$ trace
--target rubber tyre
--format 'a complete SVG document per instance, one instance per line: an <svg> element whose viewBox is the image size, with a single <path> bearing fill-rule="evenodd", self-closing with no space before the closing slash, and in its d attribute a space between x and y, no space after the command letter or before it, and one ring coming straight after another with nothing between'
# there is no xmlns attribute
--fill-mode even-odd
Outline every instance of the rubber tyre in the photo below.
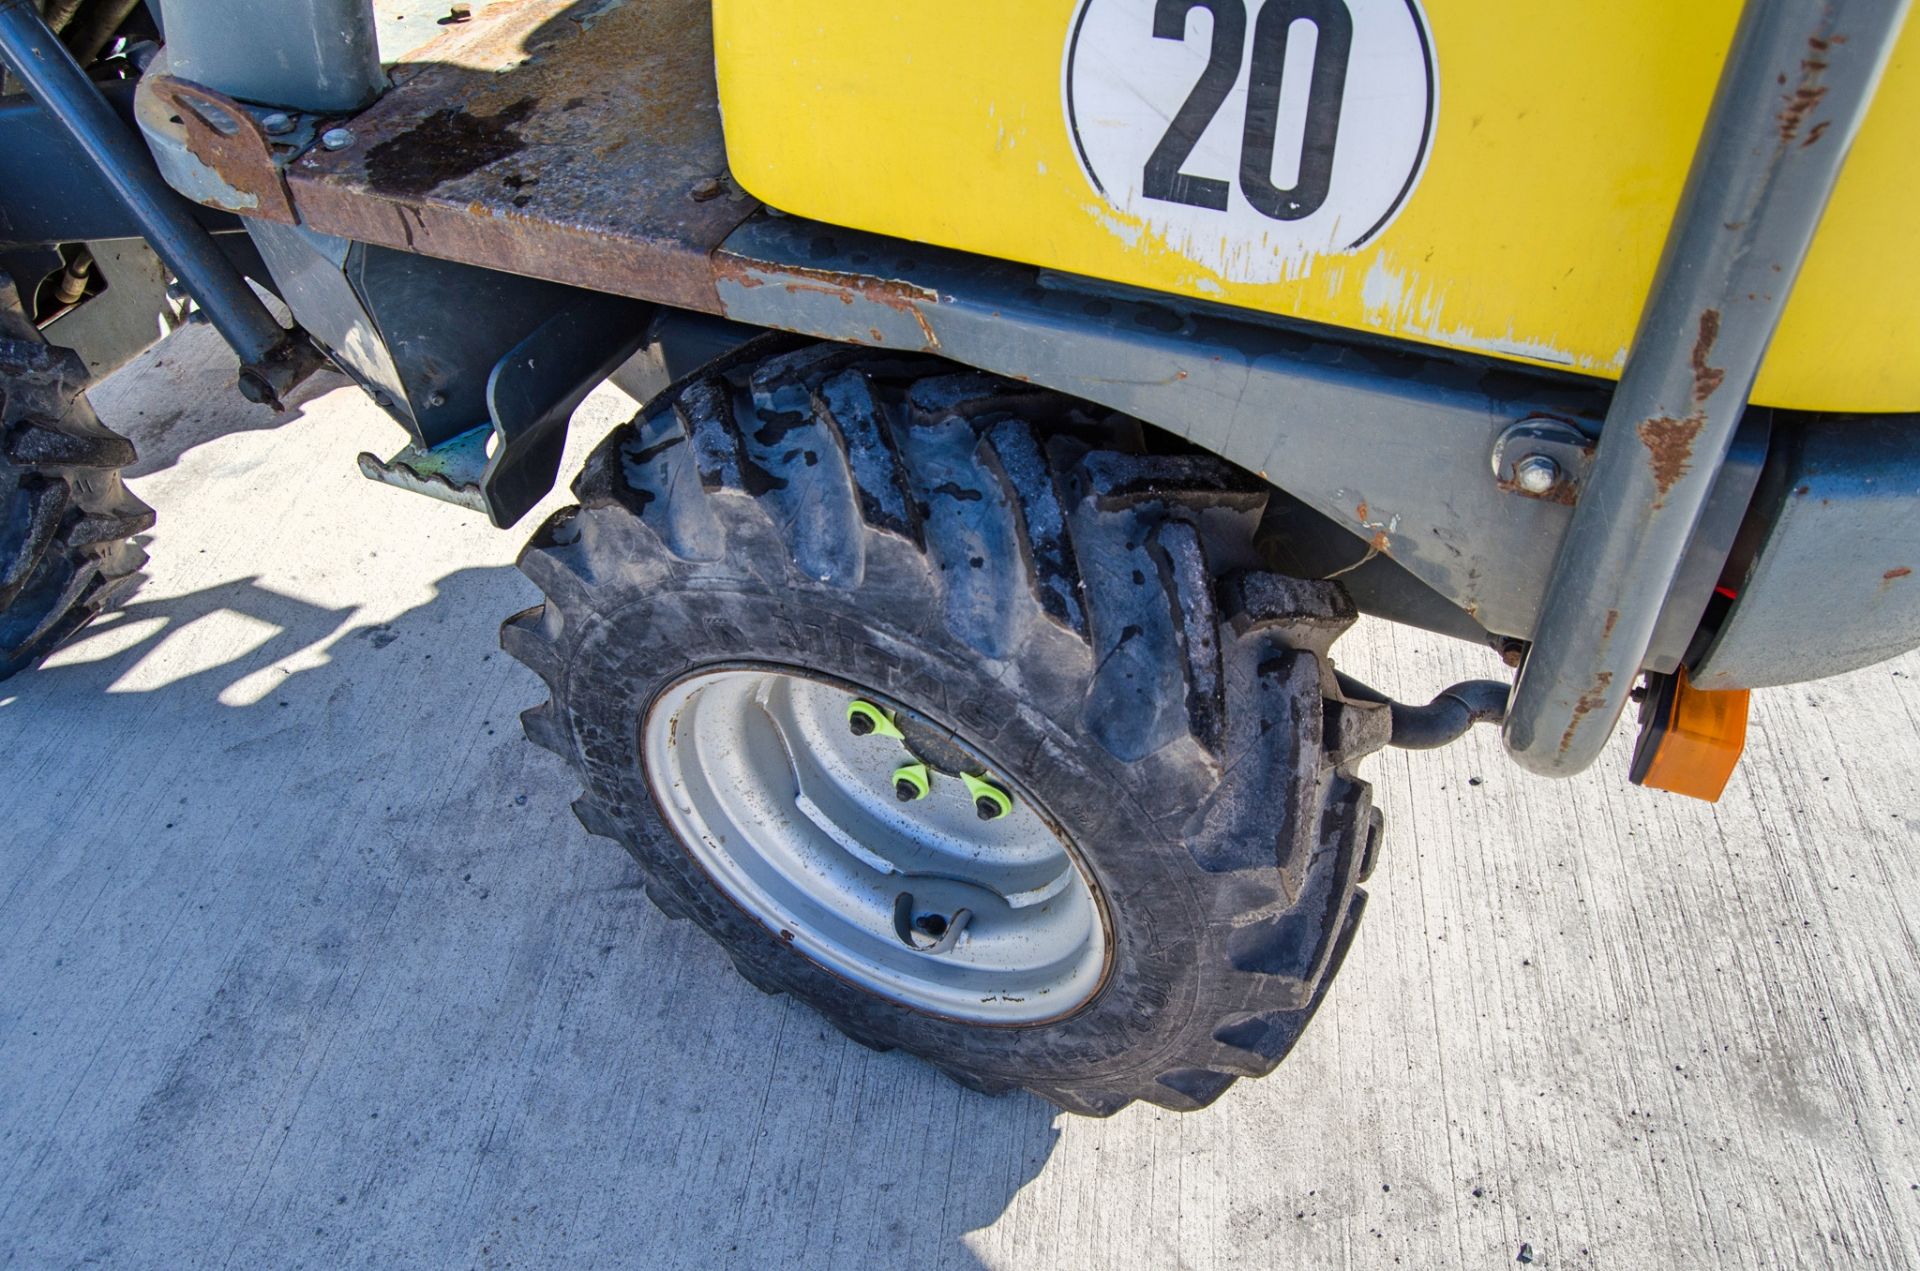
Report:
<svg viewBox="0 0 1920 1271"><path fill-rule="evenodd" d="M13 302L11 283L0 274L0 680L35 664L135 586L147 554L132 538L153 526L154 512L124 488L120 470L136 461L132 443L103 426L83 394L90 377L76 352L46 344Z"/></svg>
<svg viewBox="0 0 1920 1271"><path fill-rule="evenodd" d="M1253 544L1266 487L1207 455L1143 453L1140 426L1062 397L930 360L767 336L670 388L597 448L572 489L581 504L551 518L519 559L547 600L504 624L502 646L546 681L553 698L523 715L528 737L572 763L586 786L575 808L584 825L631 851L659 908L704 927L757 987L799 997L861 1044L912 1051L976 1090L1025 1089L1075 1113L1108 1116L1136 1099L1183 1111L1208 1105L1238 1077L1265 1075L1285 1055L1324 996L1360 915L1380 819L1350 765L1387 737L1383 711L1338 700L1325 650L1354 615L1341 589L1262 572ZM924 1015L830 975L726 897L660 819L639 757L644 717L655 694L696 668L746 662L802 668L868 687L957 732L1038 800L1070 837L1108 912L1111 963L1101 989L1067 1017L1010 1028Z"/></svg>

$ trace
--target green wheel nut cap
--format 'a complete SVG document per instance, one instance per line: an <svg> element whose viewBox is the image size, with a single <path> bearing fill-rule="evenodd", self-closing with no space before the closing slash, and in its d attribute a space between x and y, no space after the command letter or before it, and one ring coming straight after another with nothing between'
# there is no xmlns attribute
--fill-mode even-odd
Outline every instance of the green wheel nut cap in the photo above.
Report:
<svg viewBox="0 0 1920 1271"><path fill-rule="evenodd" d="M973 800L979 819L992 820L1008 815L1012 809L1012 800L1007 793L988 781L962 772L961 778Z"/></svg>
<svg viewBox="0 0 1920 1271"><path fill-rule="evenodd" d="M910 802L926 797L930 790L930 777L928 767L920 762L898 767L892 775L896 797L903 802Z"/></svg>
<svg viewBox="0 0 1920 1271"><path fill-rule="evenodd" d="M850 731L856 736L877 735L904 740L903 735L886 712L874 704L863 699L854 699L847 704L846 715Z"/></svg>

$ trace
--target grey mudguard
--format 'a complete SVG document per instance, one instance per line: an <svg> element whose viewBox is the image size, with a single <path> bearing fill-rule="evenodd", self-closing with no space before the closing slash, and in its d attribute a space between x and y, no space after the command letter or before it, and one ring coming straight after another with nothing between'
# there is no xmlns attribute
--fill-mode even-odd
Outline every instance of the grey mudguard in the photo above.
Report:
<svg viewBox="0 0 1920 1271"><path fill-rule="evenodd" d="M1768 527L1725 623L1692 677L1696 686L1713 689L1766 687L1825 677L1877 663L1920 645L1920 471L1920 416L1837 417L1776 434L1786 451L1777 475L1763 486L1756 518Z"/></svg>

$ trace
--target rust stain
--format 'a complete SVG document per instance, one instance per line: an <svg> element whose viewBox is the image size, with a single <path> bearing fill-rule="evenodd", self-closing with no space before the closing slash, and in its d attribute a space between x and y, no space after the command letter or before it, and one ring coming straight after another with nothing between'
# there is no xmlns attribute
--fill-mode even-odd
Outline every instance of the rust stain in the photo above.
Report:
<svg viewBox="0 0 1920 1271"><path fill-rule="evenodd" d="M851 292L818 284L802 282L789 282L784 285L784 290L790 295L799 295L805 293L821 294L839 299L843 305L851 307L854 302L854 296Z"/></svg>
<svg viewBox="0 0 1920 1271"><path fill-rule="evenodd" d="M1787 105L1779 115L1781 125L1780 134L1783 141L1790 143L1795 139L1806 116L1820 103L1827 91L1824 86L1810 86L1804 84L1787 97Z"/></svg>
<svg viewBox="0 0 1920 1271"><path fill-rule="evenodd" d="M1355 510L1355 514L1358 520L1364 524L1369 518L1369 504L1363 499L1357 506Z"/></svg>
<svg viewBox="0 0 1920 1271"><path fill-rule="evenodd" d="M768 266L721 252L713 257L712 266L716 282L731 282L748 289L774 282L793 295L803 292L834 296L850 307L860 298L914 318L927 350L936 352L941 345L921 306L938 303L937 292L906 282L876 276L793 265Z"/></svg>
<svg viewBox="0 0 1920 1271"><path fill-rule="evenodd" d="M1883 583L1891 582L1898 579L1907 577L1912 575L1913 571L1910 567L1897 567L1886 571L1883 575Z"/></svg>
<svg viewBox="0 0 1920 1271"><path fill-rule="evenodd" d="M200 85L163 75L150 76L147 84L158 100L175 113L175 121L184 129L186 150L240 194L254 200L248 214L279 223L298 223L282 171L275 162L272 142L258 121L234 100Z"/></svg>
<svg viewBox="0 0 1920 1271"><path fill-rule="evenodd" d="M1515 481L1508 477L1496 478L1496 486L1503 492L1544 502L1549 502L1571 507L1577 503L1577 494L1572 482L1565 479L1560 480L1546 492L1538 493L1521 488Z"/></svg>
<svg viewBox="0 0 1920 1271"><path fill-rule="evenodd" d="M917 303L939 303L939 297L922 286L872 275L853 275L832 269L813 269L807 265L767 265L725 253L714 256L714 276L720 280L753 288L773 282L783 282L788 290L808 290L834 296L860 297L899 313L909 313ZM778 276L756 276L755 269Z"/></svg>
<svg viewBox="0 0 1920 1271"><path fill-rule="evenodd" d="M1604 622L1602 636L1603 642L1609 640L1618 621L1620 615L1618 609L1610 609Z"/></svg>
<svg viewBox="0 0 1920 1271"><path fill-rule="evenodd" d="M1563 755L1569 750L1575 734L1586 716L1605 707L1607 691L1613 678L1611 672L1602 671L1597 674L1593 686L1576 701L1571 719L1560 741L1559 753Z"/></svg>
<svg viewBox="0 0 1920 1271"><path fill-rule="evenodd" d="M1703 402L1715 392L1725 380L1724 369L1709 365L1708 361L1720 332L1722 314L1716 309L1707 309L1700 314L1697 339L1691 354L1691 366L1694 378L1693 398L1696 404Z"/></svg>
<svg viewBox="0 0 1920 1271"><path fill-rule="evenodd" d="M1649 463L1656 488L1655 509L1661 508L1673 485L1691 468L1693 445L1705 421L1704 416L1697 412L1682 419L1659 417L1648 419L1637 426L1637 434L1649 452Z"/></svg>
<svg viewBox="0 0 1920 1271"><path fill-rule="evenodd" d="M1797 138L1809 115L1821 104L1829 89L1818 81L1829 65L1823 56L1830 42L1816 36L1809 39L1812 55L1801 60L1799 82L1784 98L1784 105L1777 117L1780 125L1779 135L1782 142L1790 144ZM1814 134L1802 144L1810 144L1819 138Z"/></svg>
<svg viewBox="0 0 1920 1271"><path fill-rule="evenodd" d="M928 349L932 351L938 351L940 347L939 341L925 315L918 306L909 306L907 311L914 319L921 331Z"/></svg>

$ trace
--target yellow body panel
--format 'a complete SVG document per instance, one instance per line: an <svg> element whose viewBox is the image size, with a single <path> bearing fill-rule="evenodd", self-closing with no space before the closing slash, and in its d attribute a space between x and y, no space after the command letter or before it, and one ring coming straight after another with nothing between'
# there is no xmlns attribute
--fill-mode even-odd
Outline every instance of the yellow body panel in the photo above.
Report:
<svg viewBox="0 0 1920 1271"><path fill-rule="evenodd" d="M854 6L842 0L714 0L716 55L730 166L743 187L772 206L799 216L1207 301L1611 378L1619 375L1734 27L1736 0L1528 4L1427 0L1425 17L1438 84L1423 170L1391 222L1357 249L1315 251L1274 281L1237 281L1115 209L1090 179L1068 121L1065 59L1078 14L1075 0L978 0ZM1791 408L1860 411L1920 410L1920 162L1920 21L1909 23L1855 147L1757 385L1755 401ZM1780 115L1785 99L1756 102L1753 108Z"/></svg>

